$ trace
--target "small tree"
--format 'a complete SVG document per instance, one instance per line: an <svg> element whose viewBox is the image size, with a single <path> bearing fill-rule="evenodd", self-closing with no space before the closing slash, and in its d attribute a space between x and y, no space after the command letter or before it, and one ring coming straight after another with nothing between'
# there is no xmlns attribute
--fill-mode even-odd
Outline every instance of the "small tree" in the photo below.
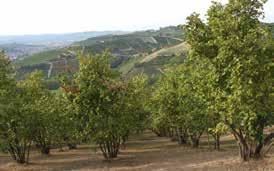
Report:
<svg viewBox="0 0 274 171"><path fill-rule="evenodd" d="M54 134L54 144L59 145L62 151L62 148L64 144L71 150L72 149L76 149L78 144L82 141L81 133L78 128L78 122L76 118L75 117L75 112L74 107L67 97L63 92L58 91L58 92L53 94L55 103L53 107L55 109L54 112L55 117L56 121L54 122L58 123L55 128Z"/></svg>
<svg viewBox="0 0 274 171"><path fill-rule="evenodd" d="M214 149L216 150L220 150L220 136L227 133L228 132L228 128L227 127L224 123L220 122L218 123L214 121L213 122L213 123L212 127L208 129L208 131L212 136L214 139ZM220 119L215 119L218 120Z"/></svg>
<svg viewBox="0 0 274 171"><path fill-rule="evenodd" d="M57 95L57 100L59 105L64 107L60 108L63 112L59 113L61 114L62 122L61 124L66 128L65 132L62 128L59 132L60 138L66 143L69 148L69 149L73 149L77 148L77 144L81 142L86 142L89 138L89 137L85 135L84 131L88 124L88 115L81 114L81 110L77 110L78 106L74 101L79 93L79 89L75 82L75 80L72 75L68 74L64 74L59 77L59 78L61 85L60 91Z"/></svg>
<svg viewBox="0 0 274 171"><path fill-rule="evenodd" d="M190 55L188 58L188 66L190 67L189 72L190 72L189 76L193 94L196 100L198 109L196 108L192 109L203 114L197 119L193 119L194 123L201 118L204 120L201 128L207 130L209 134L211 134L214 139L214 148L218 150L220 149L220 136L226 133L227 128L222 122L220 113L215 105L217 101L215 89L215 81L216 77L213 65L212 65L208 59L198 59L194 56Z"/></svg>
<svg viewBox="0 0 274 171"><path fill-rule="evenodd" d="M138 75L131 78L127 81L126 82L126 87L127 85L125 98L126 102L126 110L128 119L127 120L126 127L125 129L129 131L122 138L123 145L125 145L125 141L127 140L130 133L133 132L137 132L137 133L141 132L147 128L149 115L146 103L148 99L148 93L147 89L148 81L148 77L142 74L143 75Z"/></svg>
<svg viewBox="0 0 274 171"><path fill-rule="evenodd" d="M117 72L111 69L108 61L110 54L106 52L102 54L94 56L80 56L79 59L80 68L76 76L75 82L77 86L78 91L74 100L73 101L76 107L76 113L79 114L82 122L86 127L84 131L86 135L90 136L92 140L98 144L105 158L108 159L117 157L123 138L127 137L130 131L138 126L133 123L133 118L137 118L133 115L137 115L140 113L136 110L132 112L133 104L129 105L132 95L132 93L128 87L131 86L126 82L119 79Z"/></svg>
<svg viewBox="0 0 274 171"><path fill-rule="evenodd" d="M207 83L210 79L210 75L207 70L211 67L204 61L196 61L190 58L182 65L181 76L181 84L180 93L183 98L182 103L182 107L187 116L188 132L191 141L192 147L198 148L199 144L200 138L205 131L206 131L209 126L209 113L207 99L211 97L208 92L210 88Z"/></svg>
<svg viewBox="0 0 274 171"><path fill-rule="evenodd" d="M25 97L24 90L17 88L16 83L13 77L13 73L11 63L2 51L0 54L0 137L1 141L0 141L7 150L11 156L13 160L19 163L28 163L29 159L29 154L31 143L33 126L32 117L32 113L29 109L25 107L24 100Z"/></svg>
<svg viewBox="0 0 274 171"><path fill-rule="evenodd" d="M61 125L59 124L58 115L59 107L63 106L55 106L57 101L54 95L47 88L43 79L43 73L38 71L34 71L36 72L31 73L27 78L19 83L20 87L24 90L24 94L26 95L26 99L24 99L25 105L33 114L33 140L36 144L36 145L40 150L42 154L49 155L50 151L53 141L56 136L57 128Z"/></svg>
<svg viewBox="0 0 274 171"><path fill-rule="evenodd" d="M190 137L191 143L194 148L199 147L199 140L202 134L206 129L208 125L207 118L207 106L205 102L205 96L204 92L206 85L202 84L205 79L203 75L199 75L197 71L202 68L197 67L198 63L193 63L195 62L189 60L182 65L178 67L174 70L168 71L164 76L159 82L155 92L153 96L153 104L155 105L154 118L155 123L170 125L176 133L178 140L179 144L183 144L187 142L188 137ZM163 123L164 119L166 122Z"/></svg>
<svg viewBox="0 0 274 171"><path fill-rule="evenodd" d="M153 112L153 124L158 128L160 132L164 131L165 132L170 131L169 129L175 130L177 138L179 144L185 144L187 141L187 133L188 125L186 124L187 120L184 112L182 106L182 97L180 92L181 84L179 74L179 68L168 72L159 80L152 98L152 103L151 101ZM164 133L159 133L162 134Z"/></svg>

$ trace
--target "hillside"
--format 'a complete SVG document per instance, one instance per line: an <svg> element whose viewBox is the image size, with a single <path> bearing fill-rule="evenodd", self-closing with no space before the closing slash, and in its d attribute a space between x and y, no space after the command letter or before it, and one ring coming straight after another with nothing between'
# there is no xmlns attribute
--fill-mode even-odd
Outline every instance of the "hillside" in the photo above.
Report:
<svg viewBox="0 0 274 171"><path fill-rule="evenodd" d="M170 47L166 47L159 50L148 55L138 56L129 60L124 63L119 67L119 71L125 75L131 76L140 73L145 73L152 77L152 78L156 77L163 72L168 67L182 63L187 54L189 46L184 42Z"/></svg>
<svg viewBox="0 0 274 171"><path fill-rule="evenodd" d="M56 49L44 51L37 53L31 55L22 59L16 60L15 62L18 66L23 67L33 66L45 63L47 63L51 60L58 59L58 56L66 51L66 49L62 48L60 49Z"/></svg>
<svg viewBox="0 0 274 171"><path fill-rule="evenodd" d="M39 57L43 55L45 59L49 56L55 56L56 53L59 49L64 48L76 41L84 40L88 38L107 35L109 34L118 35L127 33L128 32L114 31L102 31L98 32L81 32L77 33L59 34L55 34L33 35L10 36L0 36L0 50L4 50L11 59L15 59L20 58L19 61L23 58L32 57L26 60L26 65L38 64L43 60ZM39 59L34 59L38 56ZM33 61L34 62L28 62ZM41 52L46 52L44 53Z"/></svg>
<svg viewBox="0 0 274 171"><path fill-rule="evenodd" d="M75 55L68 55L69 59L65 62L61 56L65 54L70 54L71 51L74 54L79 51L86 53L92 53L94 54L99 53L107 49L113 54L115 58L112 63L112 67L120 71L123 75L128 76L134 75L140 73L145 73L155 79L167 67L181 63L184 59L187 53L188 46L184 42L184 37L181 27L170 27L162 28L158 30L152 30L142 31L121 35L109 35L91 38L86 40L73 43L72 45L66 48L56 49L38 53L22 60L17 60L16 63L18 67L19 78L23 77L27 73L36 70L36 69L43 70L46 76L53 77L68 70L77 71L77 61ZM274 36L274 24L267 24L272 32Z"/></svg>
<svg viewBox="0 0 274 171"><path fill-rule="evenodd" d="M267 25L272 33L272 34L274 38L274 23L268 23Z"/></svg>
<svg viewBox="0 0 274 171"><path fill-rule="evenodd" d="M50 59L58 58L58 55L62 53L67 50L80 51L84 50L87 53L99 53L105 50L105 49L109 49L113 54L119 56L128 55L132 55L138 53L150 53L157 50L167 46L172 46L181 42L182 42L183 34L180 27L167 27L156 31L154 30L136 32L128 34L122 35L110 35L95 37L90 38L86 40L73 43L70 47L59 50L51 50L54 51L58 51L58 54L52 53L51 51L47 51L39 54L38 56L44 56L44 59L38 60L31 64L28 62L29 58L36 58L37 54L30 56L24 60L20 61L20 65L24 66L29 65L39 64L45 62L46 62Z"/></svg>
<svg viewBox="0 0 274 171"><path fill-rule="evenodd" d="M65 34L52 34L32 35L24 35L4 36L0 36L0 44L9 44L13 43L24 44L29 44L44 45L57 46L69 44L74 42L84 40L88 38L106 35L111 34L123 34L127 32L117 31L91 31L89 32L67 33Z"/></svg>
<svg viewBox="0 0 274 171"><path fill-rule="evenodd" d="M122 35L111 35L103 36L92 38L82 41L76 42L70 46L66 48L57 49L38 53L30 56L21 60L17 60L16 63L18 67L19 73L25 73L18 77L22 77L27 72L21 72L21 70L26 71L31 71L37 69L41 69L45 71L45 75L49 75L48 73L51 65L48 64L52 63L52 67L55 72L49 76L54 76L60 73L64 72L64 68L70 68L74 71L77 61L74 55L70 56L67 63L66 62L67 67L61 66L63 64L61 56L69 52L75 53L79 51L86 53L94 53L92 54L100 53L106 49L108 49L113 55L115 57L112 63L112 67L120 70L120 68L125 68L126 63L129 63L136 58L138 62L140 56L146 56L159 50L163 48L168 48L183 43L183 34L180 27L168 27L157 30L152 30L136 32L128 34ZM130 71L134 65L128 68Z"/></svg>
<svg viewBox="0 0 274 171"><path fill-rule="evenodd" d="M159 56L172 56L179 55L186 51L189 47L188 46L184 41L183 43L170 47L160 49L160 50L153 53L147 56L143 59L142 58L141 63L145 63L150 61L153 60Z"/></svg>

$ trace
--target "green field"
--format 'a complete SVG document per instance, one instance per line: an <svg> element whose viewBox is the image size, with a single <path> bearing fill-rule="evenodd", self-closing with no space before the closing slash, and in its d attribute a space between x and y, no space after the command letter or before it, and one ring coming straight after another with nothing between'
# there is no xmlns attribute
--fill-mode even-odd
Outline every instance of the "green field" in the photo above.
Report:
<svg viewBox="0 0 274 171"><path fill-rule="evenodd" d="M59 55L63 52L65 51L61 49L55 49L57 50L53 50L41 52L28 57L25 57L25 58L21 60L17 60L15 63L20 66L28 66L35 65L43 63L46 63L50 61L50 60L57 59Z"/></svg>

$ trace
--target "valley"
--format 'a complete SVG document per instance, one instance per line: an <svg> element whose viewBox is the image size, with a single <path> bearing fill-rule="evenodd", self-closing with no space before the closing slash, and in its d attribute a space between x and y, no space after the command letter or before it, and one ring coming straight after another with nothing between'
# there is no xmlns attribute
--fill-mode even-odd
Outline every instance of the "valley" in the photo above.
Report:
<svg viewBox="0 0 274 171"><path fill-rule="evenodd" d="M129 171L133 170L172 171L181 170L198 171L274 171L274 24L274 20L269 20L269 1L259 0L230 0L226 2L211 2L205 0L198 2L175 0L153 2L144 0L132 1L75 1L55 0L41 1L31 0L22 2L10 0L3 2L4 8L0 12L4 24L0 28L0 68L0 171L88 171L98 170ZM14 9L6 15L6 9ZM9 35L15 33L22 34L17 36ZM75 29L81 32L68 32Z"/></svg>

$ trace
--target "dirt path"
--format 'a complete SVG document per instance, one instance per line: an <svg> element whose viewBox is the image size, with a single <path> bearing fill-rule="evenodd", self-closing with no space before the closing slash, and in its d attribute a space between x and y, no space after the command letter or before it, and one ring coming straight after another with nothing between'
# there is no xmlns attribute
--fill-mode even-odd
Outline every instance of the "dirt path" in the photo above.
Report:
<svg viewBox="0 0 274 171"><path fill-rule="evenodd" d="M179 38L166 36L159 36L163 38L168 38L172 39L183 42L184 40Z"/></svg>
<svg viewBox="0 0 274 171"><path fill-rule="evenodd" d="M237 149L233 140L228 137L224 137L222 143L222 150L218 152L208 148L208 146L205 137L200 149L193 149L187 146L178 146L175 142L171 142L169 139L156 137L153 133L148 132L142 135L136 136L129 141L125 150L122 150L118 158L110 162L105 161L100 154L99 149L91 148L88 146L80 146L80 148L76 150L61 152L54 150L50 157L42 157L39 153L31 155L31 164L27 166L19 166L11 161L7 156L0 155L0 171L25 170L25 171L44 170L58 171L67 170L87 171L91 170L106 171L110 170L117 171L141 170L150 171L163 171L168 170L172 171L181 170L196 170L220 171L224 170L237 171L247 170L270 171L274 170L274 151L272 151L266 159L259 161L254 161L244 164L239 161Z"/></svg>
<svg viewBox="0 0 274 171"><path fill-rule="evenodd" d="M49 79L51 76L52 71L53 67L53 63L51 62L47 63L50 65L48 72L49 73L47 74Z"/></svg>

